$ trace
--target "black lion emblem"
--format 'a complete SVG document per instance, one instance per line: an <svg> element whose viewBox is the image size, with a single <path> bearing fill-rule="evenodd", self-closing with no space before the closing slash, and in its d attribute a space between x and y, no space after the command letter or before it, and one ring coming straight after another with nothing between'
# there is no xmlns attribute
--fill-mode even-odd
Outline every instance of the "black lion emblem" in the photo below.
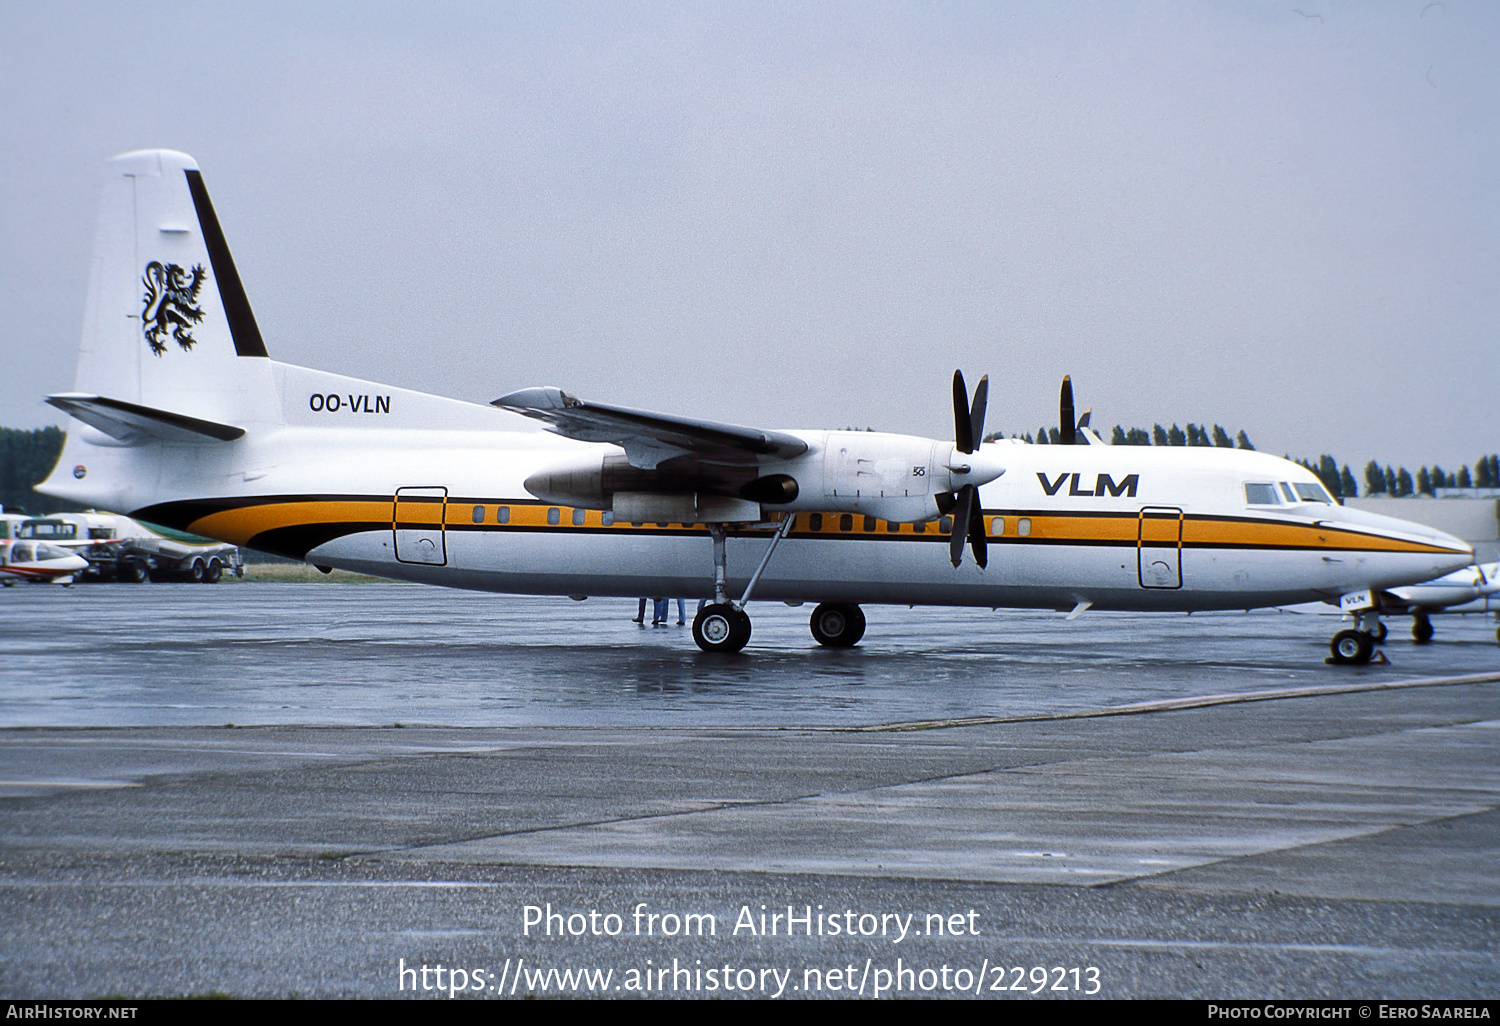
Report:
<svg viewBox="0 0 1500 1026"><path fill-rule="evenodd" d="M196 302L205 278L205 269L200 263L187 272L178 264L153 261L146 266L143 281L146 289L142 317L145 338L154 353L160 357L166 350L168 338L174 340L183 351L189 351L195 343L190 331L205 315Z"/></svg>

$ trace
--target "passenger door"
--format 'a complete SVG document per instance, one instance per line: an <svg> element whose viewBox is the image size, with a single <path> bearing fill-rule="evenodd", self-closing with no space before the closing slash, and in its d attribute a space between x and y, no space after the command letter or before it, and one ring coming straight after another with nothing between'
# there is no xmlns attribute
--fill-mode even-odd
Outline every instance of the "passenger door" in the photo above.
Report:
<svg viewBox="0 0 1500 1026"><path fill-rule="evenodd" d="M1182 587L1181 560L1183 513L1181 509L1170 507L1144 507L1140 510L1138 525L1138 578L1141 588L1178 589Z"/></svg>
<svg viewBox="0 0 1500 1026"><path fill-rule="evenodd" d="M407 487L396 490L393 508L393 532L396 559L401 562L430 565L446 565L444 522L445 518L446 487Z"/></svg>

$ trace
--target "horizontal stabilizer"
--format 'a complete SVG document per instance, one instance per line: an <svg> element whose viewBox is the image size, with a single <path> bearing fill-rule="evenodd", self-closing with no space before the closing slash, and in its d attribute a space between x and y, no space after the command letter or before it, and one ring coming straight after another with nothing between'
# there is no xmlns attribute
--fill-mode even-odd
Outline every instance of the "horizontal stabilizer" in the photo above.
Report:
<svg viewBox="0 0 1500 1026"><path fill-rule="evenodd" d="M232 441L245 435L244 429L107 398L77 393L63 393L47 397L46 402L124 444L142 444L149 441L200 442L207 440Z"/></svg>
<svg viewBox="0 0 1500 1026"><path fill-rule="evenodd" d="M581 441L617 443L623 447L632 466L653 470L659 462L689 454L704 462L733 466L754 466L766 460L785 460L804 454L809 446L802 439L783 433L641 411L581 400L554 387L535 387L512 393L494 401L492 405L544 422L554 433Z"/></svg>

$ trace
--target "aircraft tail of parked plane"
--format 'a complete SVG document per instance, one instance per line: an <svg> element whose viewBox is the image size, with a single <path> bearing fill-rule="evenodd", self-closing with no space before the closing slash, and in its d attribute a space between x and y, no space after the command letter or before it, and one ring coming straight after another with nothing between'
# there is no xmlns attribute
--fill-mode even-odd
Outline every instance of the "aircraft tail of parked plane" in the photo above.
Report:
<svg viewBox="0 0 1500 1026"><path fill-rule="evenodd" d="M47 400L74 418L60 462L39 491L157 524L314 563L419 582L496 591L584 596L662 594L713 598L693 627L705 651L736 652L750 637L749 598L818 602L810 626L820 644L838 647L857 643L865 627L860 602L1147 610L1237 609L1323 599L1359 616L1360 629L1334 640L1335 660L1363 662L1386 589L1439 577L1472 561L1466 543L1426 527L1339 507L1308 470L1272 456L1239 450L1109 447L1074 414L1070 382L1060 399L1061 447L982 441L989 382L971 392L955 373L951 440L875 432L760 429L586 401L555 387L523 388L483 406L272 361L195 161L184 154L161 150L130 153L112 160L103 200L75 388Z"/></svg>

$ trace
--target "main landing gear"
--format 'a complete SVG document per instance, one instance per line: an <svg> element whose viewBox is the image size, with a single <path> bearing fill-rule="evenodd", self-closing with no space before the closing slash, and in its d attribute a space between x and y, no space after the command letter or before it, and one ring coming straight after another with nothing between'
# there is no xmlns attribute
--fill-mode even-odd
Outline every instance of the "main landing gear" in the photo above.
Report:
<svg viewBox="0 0 1500 1026"><path fill-rule="evenodd" d="M848 648L856 644L862 637L866 627L864 614L858 605L843 603L822 603L815 608L810 619L810 629L815 640L822 646L833 648Z"/></svg>
<svg viewBox="0 0 1500 1026"><path fill-rule="evenodd" d="M721 524L708 524L712 539L715 576L715 601L699 611L692 626L695 643L705 652L730 654L741 651L750 639L752 627L750 619L743 610L780 541L789 533L795 517L787 515L773 536L767 551L749 581L739 601L728 600L726 579L725 526Z"/></svg>
<svg viewBox="0 0 1500 1026"><path fill-rule="evenodd" d="M1376 646L1386 639L1389 629L1372 613L1356 614L1355 629L1341 631L1334 635L1330 645L1332 663L1343 665L1362 665L1370 662Z"/></svg>

